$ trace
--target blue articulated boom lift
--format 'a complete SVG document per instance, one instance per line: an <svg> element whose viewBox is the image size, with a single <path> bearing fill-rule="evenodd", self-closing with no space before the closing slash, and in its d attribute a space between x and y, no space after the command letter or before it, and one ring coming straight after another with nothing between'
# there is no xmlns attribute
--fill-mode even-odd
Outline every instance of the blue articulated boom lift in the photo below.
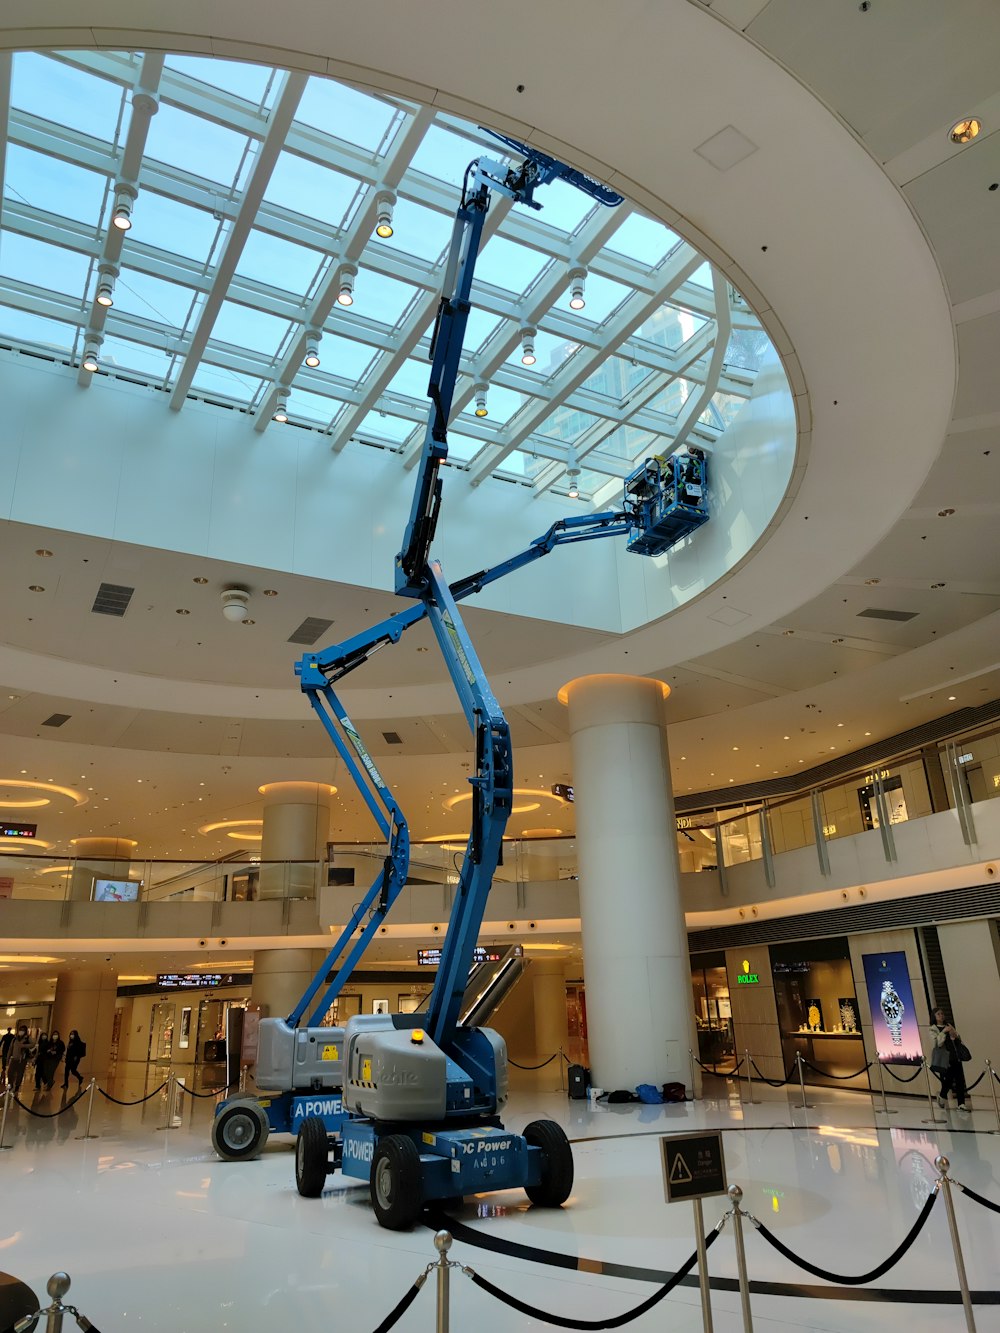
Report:
<svg viewBox="0 0 1000 1333"><path fill-rule="evenodd" d="M430 413L409 520L396 562L396 592L414 604L342 644L303 657L296 667L300 683L388 840L383 868L298 1006L287 1019L263 1019L256 1083L280 1089L271 1098L231 1100L219 1108L213 1140L223 1156L251 1156L260 1150L232 1152L233 1135L251 1119L296 1132L296 1183L301 1195L319 1196L331 1168L367 1181L378 1223L393 1230L413 1224L425 1203L487 1190L522 1187L537 1205L559 1206L573 1188L572 1152L563 1130L553 1121L535 1121L521 1135L505 1130L499 1115L507 1099L507 1048L497 1032L459 1024L462 1000L512 804L513 764L509 730L457 608L461 600L562 545L624 534L637 554L660 555L707 520L704 459L697 450L678 457L648 459L626 479L622 509L564 518L511 559L448 584L430 552L441 505L441 466L448 457L447 435L483 224L493 192L535 208L534 189L557 178L568 180L608 207L622 198L577 171L512 140L503 140L525 158L519 169L482 158L470 165L456 219L431 350ZM471 831L430 1004L424 1014L357 1015L342 1029L315 1026L339 992L406 881L409 847L406 821L334 692L334 685L425 617L431 624L475 741ZM328 986L304 1027L299 1025L325 980ZM232 1114L228 1140L219 1121ZM329 971L357 935L335 973Z"/></svg>

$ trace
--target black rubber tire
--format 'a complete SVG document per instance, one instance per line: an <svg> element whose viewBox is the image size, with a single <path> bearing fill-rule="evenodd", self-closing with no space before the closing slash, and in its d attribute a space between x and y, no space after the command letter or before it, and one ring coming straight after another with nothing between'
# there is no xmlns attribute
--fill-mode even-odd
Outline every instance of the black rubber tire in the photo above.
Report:
<svg viewBox="0 0 1000 1333"><path fill-rule="evenodd" d="M254 1098L246 1098L227 1104L224 1110L213 1120L211 1132L212 1144L219 1156L225 1160L238 1161L250 1160L258 1156L266 1143L269 1133L269 1122L265 1111Z"/></svg>
<svg viewBox="0 0 1000 1333"><path fill-rule="evenodd" d="M559 1207L566 1201L572 1190L574 1179L574 1167L571 1145L561 1126L552 1121L540 1120L529 1123L522 1135L529 1145L540 1149L542 1154L542 1170L539 1184L525 1187L525 1192L532 1203L545 1207Z"/></svg>
<svg viewBox="0 0 1000 1333"><path fill-rule="evenodd" d="M305 1198L320 1198L324 1188L329 1168L329 1152L328 1133L323 1120L317 1117L310 1117L303 1120L296 1139L295 1176L298 1193Z"/></svg>
<svg viewBox="0 0 1000 1333"><path fill-rule="evenodd" d="M417 1220L423 1205L419 1153L411 1138L405 1135L388 1135L379 1140L375 1148L370 1177L370 1196L372 1207L380 1225L389 1230L408 1230Z"/></svg>

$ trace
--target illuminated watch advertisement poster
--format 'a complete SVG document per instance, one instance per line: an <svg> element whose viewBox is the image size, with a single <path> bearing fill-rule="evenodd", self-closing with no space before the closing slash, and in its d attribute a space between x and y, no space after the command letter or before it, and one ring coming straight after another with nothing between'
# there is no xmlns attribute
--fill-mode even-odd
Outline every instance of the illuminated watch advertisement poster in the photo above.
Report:
<svg viewBox="0 0 1000 1333"><path fill-rule="evenodd" d="M923 1056L905 952L900 952L862 955L865 976L878 1057L882 1063L917 1064Z"/></svg>

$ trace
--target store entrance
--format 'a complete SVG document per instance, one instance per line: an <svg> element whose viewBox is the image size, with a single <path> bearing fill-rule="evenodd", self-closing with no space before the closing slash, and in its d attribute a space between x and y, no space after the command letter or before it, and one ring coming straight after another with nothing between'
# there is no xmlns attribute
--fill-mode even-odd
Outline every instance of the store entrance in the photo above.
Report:
<svg viewBox="0 0 1000 1333"><path fill-rule="evenodd" d="M176 1004L172 1001L165 1001L154 1004L151 1011L149 1038L148 1061L152 1063L170 1063L173 1053L174 1031L176 1015Z"/></svg>
<svg viewBox="0 0 1000 1333"><path fill-rule="evenodd" d="M726 1064L735 1053L735 1045L728 977L724 951L716 954L698 954L692 956L692 981L694 996L694 1008L698 1039L699 1059L703 1065Z"/></svg>

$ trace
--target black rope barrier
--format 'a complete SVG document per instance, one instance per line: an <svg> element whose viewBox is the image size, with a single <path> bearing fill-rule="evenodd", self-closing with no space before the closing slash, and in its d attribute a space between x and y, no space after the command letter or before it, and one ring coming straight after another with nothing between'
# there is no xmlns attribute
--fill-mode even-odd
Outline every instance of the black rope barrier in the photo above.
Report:
<svg viewBox="0 0 1000 1333"><path fill-rule="evenodd" d="M648 1298L633 1309L622 1314L598 1320L579 1320L553 1314L522 1301L497 1287L482 1275L467 1267L462 1270L479 1287L520 1313L562 1328L585 1330L601 1330L621 1327L644 1314L660 1302L690 1273L697 1263L696 1250L670 1279ZM719 1234L719 1230L713 1230L705 1239L706 1249L712 1245Z"/></svg>
<svg viewBox="0 0 1000 1333"><path fill-rule="evenodd" d="M753 1058L751 1057L751 1066L760 1081L772 1087L779 1087L784 1086L792 1082L792 1077L794 1070L794 1064L782 1080L773 1080L768 1078L762 1074Z"/></svg>
<svg viewBox="0 0 1000 1333"><path fill-rule="evenodd" d="M732 1070L719 1070L717 1066L704 1064L699 1058L695 1057L695 1061L701 1069L716 1076L726 1078L735 1076L738 1073L744 1062L742 1056Z"/></svg>
<svg viewBox="0 0 1000 1333"><path fill-rule="evenodd" d="M549 1064L559 1056L562 1052L557 1052L539 1064L529 1066L520 1064L508 1058L508 1063L521 1070L530 1071L541 1069Z"/></svg>
<svg viewBox="0 0 1000 1333"><path fill-rule="evenodd" d="M966 1085L967 1092L971 1092L982 1080L985 1076L986 1071L984 1069L977 1079L973 1082Z"/></svg>
<svg viewBox="0 0 1000 1333"><path fill-rule="evenodd" d="M854 1073L843 1075L829 1073L820 1069L808 1060L802 1057L802 1064L814 1072L822 1077L846 1081L857 1077L866 1072L871 1066L871 1061Z"/></svg>
<svg viewBox="0 0 1000 1333"><path fill-rule="evenodd" d="M918 1065L914 1073L907 1077L900 1076L894 1073L891 1065L883 1062L883 1069L890 1074L891 1077L897 1081L905 1084L914 1081L922 1071L922 1066Z"/></svg>
<svg viewBox="0 0 1000 1333"><path fill-rule="evenodd" d="M991 1071L994 1079L1000 1084L1000 1075L998 1075L996 1070L992 1069Z"/></svg>
<svg viewBox="0 0 1000 1333"><path fill-rule="evenodd" d="M969 1187L959 1182L953 1182L971 1199L975 1202L997 1213L1000 1213L1000 1205L993 1202L978 1194Z"/></svg>
<svg viewBox="0 0 1000 1333"><path fill-rule="evenodd" d="M411 1286L394 1308L375 1329L373 1333L387 1333L398 1321L414 1301L424 1284L426 1274L422 1274Z"/></svg>
<svg viewBox="0 0 1000 1333"><path fill-rule="evenodd" d="M108 1101L120 1106L127 1107L138 1105L143 1103L151 1099L160 1093L167 1087L169 1080L165 1080L162 1084L146 1095L134 1101L126 1101L118 1099L98 1086L96 1089L98 1093Z"/></svg>
<svg viewBox="0 0 1000 1333"><path fill-rule="evenodd" d="M879 1265L865 1274L854 1276L837 1274L806 1261L795 1254L782 1242L758 1219L749 1217L757 1230L772 1247L799 1267L813 1275L833 1283L846 1286L864 1285L880 1277L893 1268L912 1246L926 1222L937 1198L937 1189L928 1196L916 1221L908 1234L888 1258Z"/></svg>
<svg viewBox="0 0 1000 1333"><path fill-rule="evenodd" d="M43 1112L37 1111L20 1100L16 1094L12 1094L13 1101L30 1115L36 1118L55 1118L69 1110L85 1095L86 1090L81 1090L69 1101L58 1110L53 1112Z"/></svg>
<svg viewBox="0 0 1000 1333"><path fill-rule="evenodd" d="M238 1086L238 1079L217 1089L199 1092L182 1083L180 1085L184 1093L197 1098L209 1098L217 1096L229 1091Z"/></svg>

